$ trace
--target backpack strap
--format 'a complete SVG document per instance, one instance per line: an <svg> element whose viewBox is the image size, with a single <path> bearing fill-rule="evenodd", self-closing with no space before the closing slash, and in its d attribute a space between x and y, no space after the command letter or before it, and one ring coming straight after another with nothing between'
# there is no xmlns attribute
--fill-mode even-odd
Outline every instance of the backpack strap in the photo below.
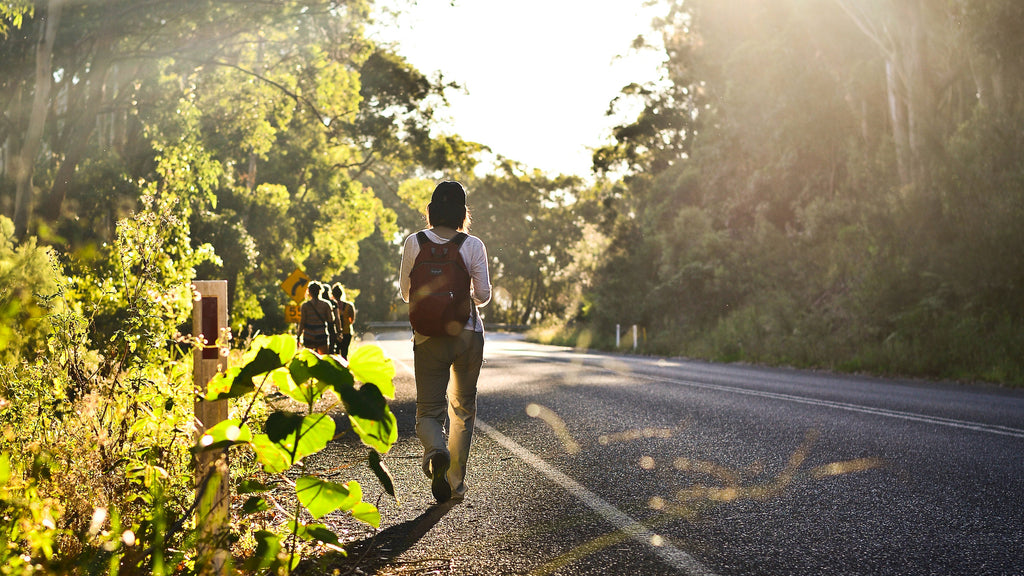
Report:
<svg viewBox="0 0 1024 576"><path fill-rule="evenodd" d="M330 325L333 323L331 322L326 321L320 313L316 306L312 306L313 310L316 315L320 320L322 322L327 326L328 334L330 331Z"/></svg>
<svg viewBox="0 0 1024 576"><path fill-rule="evenodd" d="M456 246L457 250L461 248L462 244L468 239L468 234L462 232L458 232L447 241ZM421 248L426 243L433 243L426 234L427 233L422 230L416 233L416 237L418 244Z"/></svg>

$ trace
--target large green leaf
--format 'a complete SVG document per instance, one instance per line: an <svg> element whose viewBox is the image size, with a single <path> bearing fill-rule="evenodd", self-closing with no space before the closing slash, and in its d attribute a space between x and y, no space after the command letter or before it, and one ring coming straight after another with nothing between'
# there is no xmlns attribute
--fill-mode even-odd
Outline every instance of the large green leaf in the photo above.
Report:
<svg viewBox="0 0 1024 576"><path fill-rule="evenodd" d="M366 383L372 383L376 385L385 397L395 399L395 389L393 381L396 371L392 359L388 357L380 346L373 344L364 344L355 349L350 355L348 361L349 369L356 380Z"/></svg>
<svg viewBox="0 0 1024 576"><path fill-rule="evenodd" d="M376 528L380 527L381 516L377 508L372 504L365 502L361 502L354 506L350 512L353 518L374 526Z"/></svg>
<svg viewBox="0 0 1024 576"><path fill-rule="evenodd" d="M334 388L341 399L347 413L364 419L375 420L381 420L385 419L389 411L387 403L380 390L373 384L364 384L358 388L342 386Z"/></svg>
<svg viewBox="0 0 1024 576"><path fill-rule="evenodd" d="M309 350L300 350L291 361L288 368L292 378L298 387L314 385L308 383L313 380L320 382L315 386L330 385L341 399L353 427L364 443L382 453L386 453L397 439L397 421L388 406L380 387L373 383L364 383L357 390L353 375L348 368L330 356L321 356ZM394 369L393 364L378 347L366 346L367 350L356 363L367 377L382 379L393 395L393 383Z"/></svg>
<svg viewBox="0 0 1024 576"><path fill-rule="evenodd" d="M298 537L308 541L313 540L326 544L328 547L345 554L345 552L340 546L338 535L323 524L298 524L294 520L288 523L289 530L293 531Z"/></svg>
<svg viewBox="0 0 1024 576"><path fill-rule="evenodd" d="M301 428L304 418L303 414L286 411L277 411L270 414L265 425L265 431L271 441L280 443L290 435L298 432Z"/></svg>
<svg viewBox="0 0 1024 576"><path fill-rule="evenodd" d="M319 362L319 355L308 349L302 349L291 359L288 365L288 369L291 374L292 378L297 385L301 385L311 378L310 367Z"/></svg>
<svg viewBox="0 0 1024 576"><path fill-rule="evenodd" d="M279 444L270 440L266 434L258 434L253 438L252 445L258 462L263 465L264 471L271 474L281 473L287 470L291 467L293 461L290 453Z"/></svg>
<svg viewBox="0 0 1024 576"><path fill-rule="evenodd" d="M272 350L267 348L261 348L252 360L240 367L229 368L227 372L219 373L211 379L207 387L206 401L240 397L255 390L253 379L258 376L277 369L283 366L280 356Z"/></svg>
<svg viewBox="0 0 1024 576"><path fill-rule="evenodd" d="M275 384L280 392L297 401L304 404L311 405L317 401L328 386L316 379L305 379L302 384L297 384L289 369L280 369L273 372L271 375Z"/></svg>
<svg viewBox="0 0 1024 576"><path fill-rule="evenodd" d="M397 439L398 432L397 421L387 404L379 389L374 384L364 384L357 390L345 389L341 396L349 417L350 423L363 442L368 446L383 454L388 452Z"/></svg>
<svg viewBox="0 0 1024 576"><path fill-rule="evenodd" d="M297 343L294 336L287 334L269 336L269 340L265 345L265 347L274 351L278 354L282 365L284 365L295 355L297 348Z"/></svg>
<svg viewBox="0 0 1024 576"><path fill-rule="evenodd" d="M252 361L256 356L260 349L269 349L275 352L279 357L282 365L286 365L289 360L295 355L297 348L297 343L294 335L282 334L273 336L261 335L254 337L248 349L242 357L242 364Z"/></svg>
<svg viewBox="0 0 1024 576"><path fill-rule="evenodd" d="M316 357L316 361L309 364L309 372L311 376L336 389L341 388L352 388L354 384L354 380L351 371L331 356L324 356L322 357Z"/></svg>
<svg viewBox="0 0 1024 576"><path fill-rule="evenodd" d="M252 557L244 563L244 567L249 571L254 572L272 567L277 565L277 555L281 548L281 540L279 536L269 531L259 530L254 535L257 545Z"/></svg>
<svg viewBox="0 0 1024 576"><path fill-rule="evenodd" d="M320 451L333 439L335 431L335 421L327 414L316 413L306 416L303 420L301 429L298 437L294 439L294 445L291 435L281 444L287 449L291 451L294 446L295 460L297 461L306 456Z"/></svg>
<svg viewBox="0 0 1024 576"><path fill-rule="evenodd" d="M268 473L277 473L286 470L306 456L321 451L334 436L335 426L334 422L328 415L318 413L305 416L282 411L273 413L268 419L266 427L267 433L255 436L252 443L258 459Z"/></svg>
<svg viewBox="0 0 1024 576"><path fill-rule="evenodd" d="M336 510L349 511L362 500L361 486L355 481L351 481L346 484L334 483L310 476L304 476L296 479L296 494L301 504L307 508L313 518L320 518Z"/></svg>
<svg viewBox="0 0 1024 576"><path fill-rule="evenodd" d="M225 372L219 372L208 382L205 400L211 401L223 398L229 398L243 395L245 393L240 391L236 394L232 395L235 390L234 385L238 376L241 371L241 367L231 367Z"/></svg>
<svg viewBox="0 0 1024 576"><path fill-rule="evenodd" d="M228 419L220 422L204 432L193 452L198 452L219 449L242 443L248 443L252 441L253 435L248 425L243 425L239 419Z"/></svg>

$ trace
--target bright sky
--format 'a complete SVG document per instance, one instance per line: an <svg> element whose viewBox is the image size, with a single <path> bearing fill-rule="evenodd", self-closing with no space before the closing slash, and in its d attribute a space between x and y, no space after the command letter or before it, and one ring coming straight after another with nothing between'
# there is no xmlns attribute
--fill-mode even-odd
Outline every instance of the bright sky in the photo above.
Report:
<svg viewBox="0 0 1024 576"><path fill-rule="evenodd" d="M395 22L380 16L380 27L370 34L380 43L397 42L397 51L428 77L441 70L447 80L462 84L469 94L450 94L450 131L490 147L495 153L549 173L589 175L592 150L610 139L609 130L617 121L605 115L609 103L627 83L656 80L663 54L649 49L638 54L629 47L636 36L649 33L651 20L661 12L643 6L644 0L418 0Z"/></svg>

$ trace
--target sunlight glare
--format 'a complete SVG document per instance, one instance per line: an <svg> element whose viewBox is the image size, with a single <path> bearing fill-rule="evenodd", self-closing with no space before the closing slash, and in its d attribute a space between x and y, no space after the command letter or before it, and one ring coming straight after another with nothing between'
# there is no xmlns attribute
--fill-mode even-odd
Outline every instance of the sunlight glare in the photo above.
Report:
<svg viewBox="0 0 1024 576"><path fill-rule="evenodd" d="M884 463L881 459L875 458L862 458L843 462L835 462L815 468L811 471L811 475L815 478L821 478L868 470L881 467Z"/></svg>
<svg viewBox="0 0 1024 576"><path fill-rule="evenodd" d="M605 143L613 126L624 119L606 116L609 104L626 84L659 80L663 50L634 50L630 46L638 35L647 35L649 44L660 45L660 36L651 33L651 20L662 15L663 7L645 6L644 0L625 0L596 6L587 0L494 2L452 2L448 0L419 0L395 19L380 14L377 24L369 28L371 38L381 43L398 42L397 51L429 77L440 71L446 80L463 84L468 93L450 93L450 127L463 137L489 146L495 153L543 171L588 176L591 169L591 149ZM399 6L393 2L381 2L381 9Z"/></svg>
<svg viewBox="0 0 1024 576"><path fill-rule="evenodd" d="M531 403L526 408L526 414L533 418L539 418L548 424L557 437L562 443L567 453L572 454L576 454L580 452L580 446L572 437L563 419L550 409L535 403Z"/></svg>

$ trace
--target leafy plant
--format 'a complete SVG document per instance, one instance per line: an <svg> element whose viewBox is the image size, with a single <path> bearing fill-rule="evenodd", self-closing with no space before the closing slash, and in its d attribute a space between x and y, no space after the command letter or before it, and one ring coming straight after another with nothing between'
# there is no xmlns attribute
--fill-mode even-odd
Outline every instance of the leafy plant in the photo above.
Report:
<svg viewBox="0 0 1024 576"><path fill-rule="evenodd" d="M206 431L196 447L196 451L243 447L251 449L257 461L267 474L283 474L295 468L303 468L303 459L324 449L338 434L335 421L328 413L340 404L352 428L369 450L368 463L387 493L396 498L393 479L379 456L388 452L397 439L397 422L385 399L395 396L393 363L377 345L364 345L354 350L347 363L333 356L322 356L308 349L298 349L293 336L257 336L239 365L215 376L208 385L206 401L243 398L249 401L240 417L223 421ZM378 528L381 518L376 506L362 500L362 487L355 480L339 484L302 472L293 482L285 476L283 482L294 488L295 504L290 511L275 501L277 508L288 515L288 534L283 537L265 529L255 532L256 551L244 566L251 570L291 571L298 565L301 543L320 544L341 551L337 534L325 525L316 521L333 512L340 512ZM252 408L259 397L271 391L272 386L291 399L305 406L305 413L280 410L271 412L265 421L263 433L254 432ZM269 510L272 504L267 501L272 486L248 482L240 486L240 493L251 493L243 507L243 513L248 514ZM306 521L304 511L313 521Z"/></svg>
<svg viewBox="0 0 1024 576"><path fill-rule="evenodd" d="M39 497L37 480L31 476L22 481L22 475L12 464L9 454L3 452L0 456L0 509L3 513L0 517L0 574L11 574L32 573L34 558L44 558L48 560L52 557L58 534L54 518L59 514L59 505L51 499ZM40 471L38 458L33 467L35 472Z"/></svg>
<svg viewBox="0 0 1024 576"><path fill-rule="evenodd" d="M78 255L77 265L38 247L33 238L14 249L9 240L0 251L4 297L14 322L7 334L7 361L0 373L0 459L0 530L3 541L0 562L8 573L71 574L162 574L186 559L190 533L192 482L188 450L192 442L192 392L190 368L170 338L191 304L191 267L200 251L184 252L179 247L188 247L187 229L180 226L171 201L151 199L139 213L118 222L115 242ZM11 291L6 287L27 286L26 290Z"/></svg>

